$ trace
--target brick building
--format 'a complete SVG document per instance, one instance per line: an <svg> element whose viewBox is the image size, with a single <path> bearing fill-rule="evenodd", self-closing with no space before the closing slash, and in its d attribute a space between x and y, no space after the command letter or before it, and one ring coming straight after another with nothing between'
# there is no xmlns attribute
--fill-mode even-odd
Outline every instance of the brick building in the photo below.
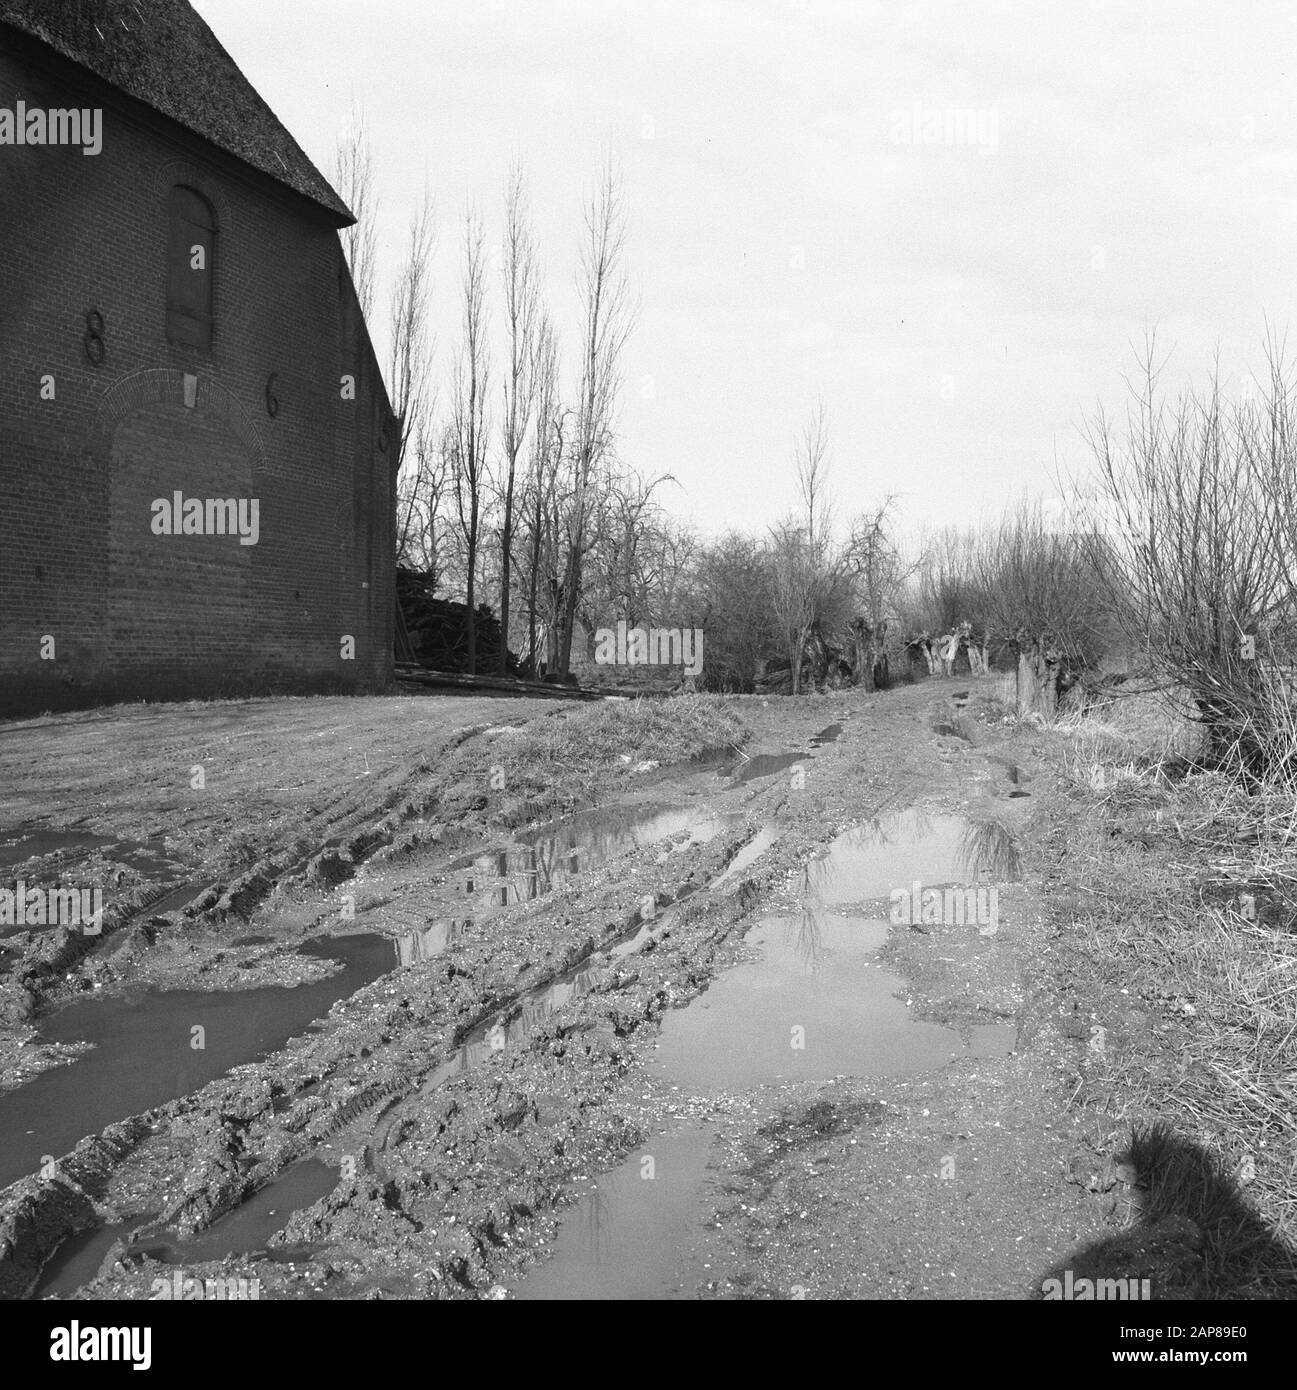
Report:
<svg viewBox="0 0 1297 1390"><path fill-rule="evenodd" d="M185 0L0 0L0 715L122 699L381 687L391 675L396 427L337 233L352 215Z"/></svg>

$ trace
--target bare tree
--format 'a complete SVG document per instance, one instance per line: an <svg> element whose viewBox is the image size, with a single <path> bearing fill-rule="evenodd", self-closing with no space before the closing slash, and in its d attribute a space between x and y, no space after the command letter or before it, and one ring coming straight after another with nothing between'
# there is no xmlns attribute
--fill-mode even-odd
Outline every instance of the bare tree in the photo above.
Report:
<svg viewBox="0 0 1297 1390"><path fill-rule="evenodd" d="M551 645L558 616L550 596L557 594L557 555L559 524L558 476L564 449L565 413L559 400L559 367L557 338L548 315L541 310L534 341L532 375L534 386L536 420L525 487L527 527L528 669L534 677L539 671L539 604L542 598L550 601L545 631L549 636L547 655L553 657Z"/></svg>
<svg viewBox="0 0 1297 1390"><path fill-rule="evenodd" d="M334 179L337 192L356 218L355 224L341 232L345 256L362 312L367 321L371 319L375 295L378 199L374 185L373 155L363 111L353 107L351 119L335 150Z"/></svg>
<svg viewBox="0 0 1297 1390"><path fill-rule="evenodd" d="M829 445L826 408L822 398L818 398L815 409L803 426L794 448L794 467L805 520L805 535L814 560L822 560L827 557L831 522L831 504L828 493Z"/></svg>
<svg viewBox="0 0 1297 1390"><path fill-rule="evenodd" d="M390 319L391 335L390 382L394 409L401 422L396 459L398 474L398 557L409 555L413 535L434 538L441 484L436 463L437 451L430 447L434 393L432 373L433 339L430 329L429 307L431 260L435 244L434 213L431 195L426 191L410 222L407 254L393 291Z"/></svg>
<svg viewBox="0 0 1297 1390"><path fill-rule="evenodd" d="M850 620L850 630L853 641L853 671L855 682L870 690L875 689L880 678L886 683L889 674L886 641L889 625L895 621L897 604L903 587L917 568L917 560L906 560L896 540L894 520L897 496L889 493L875 509L857 516L847 548L847 563L855 577L855 596L857 611Z"/></svg>
<svg viewBox="0 0 1297 1390"><path fill-rule="evenodd" d="M828 491L829 447L826 410L821 398L794 442L793 462L801 507L800 514L771 529L772 586L776 623L790 662L793 694L801 693L801 666L809 645L813 648L814 674L822 680L827 672L830 631L847 623L848 615L845 560L832 543L832 507Z"/></svg>
<svg viewBox="0 0 1297 1390"><path fill-rule="evenodd" d="M803 527L790 518L770 528L771 596L775 625L790 664L791 694L799 694L802 661L812 628L815 613L813 567L810 547Z"/></svg>
<svg viewBox="0 0 1297 1390"><path fill-rule="evenodd" d="M559 652L559 675L565 680L569 672L576 613L580 598L583 567L592 542L590 533L598 470L611 454L617 399L621 384L621 356L634 318L624 264L626 227L621 182L609 158L585 212L585 237L578 274L578 287L583 311L579 392L576 406L572 449L573 495L569 510L566 539L567 555L562 584L562 623Z"/></svg>
<svg viewBox="0 0 1297 1390"><path fill-rule="evenodd" d="M406 468L398 482L399 520L397 562L423 574L434 591L443 583L447 566L445 524L443 516L453 452L443 448L430 416L421 422L408 448Z"/></svg>
<svg viewBox="0 0 1297 1390"><path fill-rule="evenodd" d="M502 639L497 670L505 673L508 653L515 492L518 458L531 421L535 394L536 338L538 315L538 276L536 252L529 225L526 181L521 160L514 159L506 186L503 271L508 361L503 390L501 481L501 533L500 620Z"/></svg>
<svg viewBox="0 0 1297 1390"><path fill-rule="evenodd" d="M654 496L660 486L676 480L669 474L649 480L633 469L623 469L610 479L603 492L602 525L598 544L593 549L587 591L594 601L632 626L662 616L671 557L670 534L674 525Z"/></svg>
<svg viewBox="0 0 1297 1390"><path fill-rule="evenodd" d="M994 632L984 586L987 563L983 551L997 529L948 527L921 533L907 583L898 606L908 645L922 651L932 675L948 672L961 642L966 644L972 674L985 674L989 669L993 642L1007 644L1011 636Z"/></svg>
<svg viewBox="0 0 1297 1390"><path fill-rule="evenodd" d="M1269 341L1270 380L1257 401L1227 402L1216 369L1205 388L1166 402L1159 391L1155 342L1149 339L1137 384L1133 384L1124 440L1100 414L1090 427L1090 440L1097 464L1100 496L1087 528L1093 557L1113 611L1132 648L1143 651L1169 694L1187 693L1189 713L1203 723L1212 755L1240 762L1251 772L1275 771L1268 733L1276 715L1288 724L1291 692L1274 701L1272 675L1287 672L1297 649L1297 601L1293 517L1297 501L1297 413L1281 346ZM1293 747L1285 738L1279 762L1289 763Z"/></svg>
<svg viewBox="0 0 1297 1390"><path fill-rule="evenodd" d="M1017 656L1017 703L1019 712L1053 715L1061 690L1096 661L1103 644L1108 623L1106 609L1084 537L1047 526L1040 503L1025 500L1007 510L997 527L988 529L977 552L977 582L985 596L991 625Z"/></svg>
<svg viewBox="0 0 1297 1390"><path fill-rule="evenodd" d="M477 645L475 591L484 486L487 466L487 428L486 405L489 371L485 294L486 260L484 232L480 216L470 209L465 220L461 282L461 336L454 377L452 417L447 436L449 470L453 483L459 526L464 545L465 583L467 614L467 670L476 673Z"/></svg>

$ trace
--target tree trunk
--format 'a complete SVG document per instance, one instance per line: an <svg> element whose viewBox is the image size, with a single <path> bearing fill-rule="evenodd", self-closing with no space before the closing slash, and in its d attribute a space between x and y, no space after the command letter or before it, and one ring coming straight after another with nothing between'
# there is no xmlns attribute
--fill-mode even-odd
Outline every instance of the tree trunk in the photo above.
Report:
<svg viewBox="0 0 1297 1390"><path fill-rule="evenodd" d="M790 647L789 652L790 658L791 694L795 696L800 694L802 657L805 645L806 637L805 629L798 632L797 640Z"/></svg>
<svg viewBox="0 0 1297 1390"><path fill-rule="evenodd" d="M1057 688L1058 670L1056 662L1050 659L1039 643L1034 641L1027 646L1019 648L1016 686L1017 710L1020 717L1032 713L1037 713L1048 719L1053 717L1057 708Z"/></svg>
<svg viewBox="0 0 1297 1390"><path fill-rule="evenodd" d="M502 554L500 612L501 646L497 664L498 675L507 674L509 627L511 571L512 517L512 490L513 484L511 475L509 485L502 531Z"/></svg>
<svg viewBox="0 0 1297 1390"><path fill-rule="evenodd" d="M852 672L853 684L860 686L866 679L864 668L866 657L866 646L862 620L854 620L851 625L852 649Z"/></svg>
<svg viewBox="0 0 1297 1390"><path fill-rule="evenodd" d="M581 546L584 536L584 527L570 550L563 585L563 604L559 637L558 670L561 681L566 682L570 671L571 651L574 634L576 612L580 596L581 574Z"/></svg>
<svg viewBox="0 0 1297 1390"><path fill-rule="evenodd" d="M476 674L476 626L475 603L475 577L476 543L471 541L468 547L467 560L468 567L466 595L467 603L467 625L466 629L467 649L467 665L468 675Z"/></svg>
<svg viewBox="0 0 1297 1390"><path fill-rule="evenodd" d="M559 653L559 630L562 601L562 590L557 580L552 577L548 581L550 609L546 633L546 647L545 666L547 675L556 673L558 669Z"/></svg>

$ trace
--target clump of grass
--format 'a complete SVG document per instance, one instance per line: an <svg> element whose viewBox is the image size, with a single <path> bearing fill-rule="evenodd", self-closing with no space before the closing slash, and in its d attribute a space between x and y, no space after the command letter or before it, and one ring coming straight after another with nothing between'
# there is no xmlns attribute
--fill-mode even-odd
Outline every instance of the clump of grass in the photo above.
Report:
<svg viewBox="0 0 1297 1390"><path fill-rule="evenodd" d="M981 882L984 872L990 881L1016 881L1021 873L1020 855L1012 833L999 819L988 816L969 820L961 836L958 861L974 882Z"/></svg>
<svg viewBox="0 0 1297 1390"><path fill-rule="evenodd" d="M1195 755L1201 743L1201 732L1181 715L1165 694L1146 685L1132 685L1130 689L1089 710L1068 712L1058 716L1050 727L1066 742L1063 762L1070 781L1100 793L1113 784L1130 781L1159 782L1167 778L1170 767L1183 765Z"/></svg>

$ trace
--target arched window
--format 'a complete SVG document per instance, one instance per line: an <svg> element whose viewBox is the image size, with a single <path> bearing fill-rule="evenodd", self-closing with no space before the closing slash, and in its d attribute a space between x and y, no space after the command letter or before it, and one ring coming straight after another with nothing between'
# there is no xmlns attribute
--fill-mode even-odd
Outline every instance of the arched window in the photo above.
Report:
<svg viewBox="0 0 1297 1390"><path fill-rule="evenodd" d="M168 201L169 223L167 305L167 337L171 342L189 345L208 352L211 348L213 320L213 286L215 239L215 219L210 204L191 188L177 185L171 189Z"/></svg>

